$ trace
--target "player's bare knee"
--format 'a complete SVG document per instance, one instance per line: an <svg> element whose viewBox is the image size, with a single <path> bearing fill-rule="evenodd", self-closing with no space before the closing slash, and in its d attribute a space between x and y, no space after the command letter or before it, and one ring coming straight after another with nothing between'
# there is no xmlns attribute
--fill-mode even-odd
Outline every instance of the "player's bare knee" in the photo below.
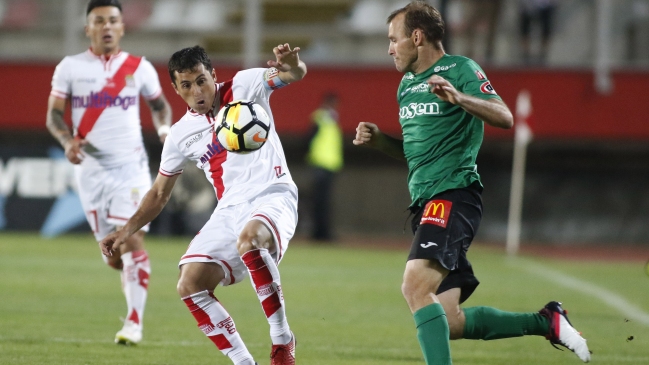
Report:
<svg viewBox="0 0 649 365"><path fill-rule="evenodd" d="M242 232L237 241L237 250L241 256L247 252L258 248L256 235L249 234L248 232Z"/></svg>
<svg viewBox="0 0 649 365"><path fill-rule="evenodd" d="M183 298L200 291L195 280L191 279L191 276L187 275L184 275L181 270L181 274L178 280L177 287L176 286L177 291L181 298Z"/></svg>
<svg viewBox="0 0 649 365"><path fill-rule="evenodd" d="M417 306L417 303L421 301L421 297L427 293L421 293L419 289L419 285L415 284L412 279L408 280L405 276L401 288L402 294L408 305L413 312Z"/></svg>

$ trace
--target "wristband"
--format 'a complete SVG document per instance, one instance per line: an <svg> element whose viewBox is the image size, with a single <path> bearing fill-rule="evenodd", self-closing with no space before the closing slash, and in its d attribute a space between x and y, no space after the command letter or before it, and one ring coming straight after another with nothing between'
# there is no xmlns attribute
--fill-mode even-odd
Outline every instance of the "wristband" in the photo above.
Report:
<svg viewBox="0 0 649 365"><path fill-rule="evenodd" d="M268 69L264 73L263 77L264 81L264 87L268 90L276 90L289 84L282 81L279 76L279 71L273 67Z"/></svg>
<svg viewBox="0 0 649 365"><path fill-rule="evenodd" d="M166 125L163 125L159 127L157 131L158 136L163 136L161 135L166 134L168 135L170 131L170 126Z"/></svg>

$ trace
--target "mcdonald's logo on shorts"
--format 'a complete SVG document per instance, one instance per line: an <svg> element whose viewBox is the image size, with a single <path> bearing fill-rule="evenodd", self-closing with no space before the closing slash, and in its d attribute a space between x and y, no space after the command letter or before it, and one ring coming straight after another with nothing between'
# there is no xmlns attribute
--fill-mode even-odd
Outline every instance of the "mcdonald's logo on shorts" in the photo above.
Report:
<svg viewBox="0 0 649 365"><path fill-rule="evenodd" d="M452 205L452 202L447 200L431 200L426 205L424 209L420 224L431 224L440 226L446 228Z"/></svg>

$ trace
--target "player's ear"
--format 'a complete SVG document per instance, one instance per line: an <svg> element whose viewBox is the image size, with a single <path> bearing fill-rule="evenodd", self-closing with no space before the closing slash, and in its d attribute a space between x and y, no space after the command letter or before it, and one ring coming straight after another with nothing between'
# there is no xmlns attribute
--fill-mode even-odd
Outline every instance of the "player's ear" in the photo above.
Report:
<svg viewBox="0 0 649 365"><path fill-rule="evenodd" d="M173 82L171 83L176 93L176 94L180 95L179 94L177 87L175 83L175 81L171 81Z"/></svg>
<svg viewBox="0 0 649 365"><path fill-rule="evenodd" d="M212 76L214 81L215 81L216 83L217 79L216 73L214 68L212 68L211 76Z"/></svg>
<svg viewBox="0 0 649 365"><path fill-rule="evenodd" d="M416 29L413 31L412 38L415 45L416 46L418 46L422 44L423 42L423 34L421 30L420 29Z"/></svg>

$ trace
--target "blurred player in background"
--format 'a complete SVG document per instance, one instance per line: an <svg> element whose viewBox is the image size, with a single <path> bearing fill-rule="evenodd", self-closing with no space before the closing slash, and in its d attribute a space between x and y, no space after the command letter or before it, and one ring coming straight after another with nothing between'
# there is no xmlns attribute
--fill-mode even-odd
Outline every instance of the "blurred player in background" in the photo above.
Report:
<svg viewBox="0 0 649 365"><path fill-rule="evenodd" d="M389 15L389 54L393 57L397 70L404 73L397 95L400 108L399 119L404 139L393 138L382 133L375 124L363 122L359 124L354 144L371 146L393 157L406 160L409 168L408 185L412 199L411 210L414 215L412 227L415 235L403 278L402 292L414 317L419 342L427 364L444 365L451 364L449 339L480 339L487 340L532 335L546 336L552 343L567 347L586 363L591 359L586 342L572 326L559 302L550 302L537 313L511 313L488 307L461 308L460 304L468 298L479 284L466 254L479 226L482 214L481 193L483 189L477 170L476 159L483 138L484 122L497 128L511 128L514 124L512 114L494 90L482 69L469 58L445 54L441 43L445 25L438 11L421 1L415 1Z"/></svg>
<svg viewBox="0 0 649 365"><path fill-rule="evenodd" d="M240 282L249 274L269 324L272 343L271 365L295 364L295 338L287 322L278 266L294 233L297 222L297 188L288 170L283 150L270 112L269 99L273 91L295 81L301 80L306 73L306 66L298 57L298 47L291 50L287 43L273 48L276 61L268 61L269 68L256 68L240 71L230 80L217 84L215 72L204 49L198 46L183 49L175 53L169 61L169 71L175 90L188 105L188 112L172 128L163 148L160 169L151 191L145 196L138 210L121 230L105 238L100 244L104 253L108 255L119 250L129 237L159 214L169 199L172 189L186 162L191 161L204 171L207 178L213 186L218 200L218 205L210 219L192 241L179 263L180 275L177 290L203 332L234 364L251 365L255 363L240 336L230 315L217 299L213 291L219 283L225 286ZM214 119L221 107L231 101L243 99L254 101L266 110L272 122L267 142L261 149L246 154L227 152L213 133Z"/></svg>
<svg viewBox="0 0 649 365"><path fill-rule="evenodd" d="M151 187L150 171L141 131L139 104L140 93L147 101L161 142L165 139L171 125L171 109L162 92L157 73L151 64L143 58L121 51L119 43L124 33L120 1L116 0L92 0L87 4L85 33L90 40L90 48L85 52L64 58L56 68L52 82L52 90L48 100L47 127L64 148L67 159L73 163L78 190L86 218L98 242L126 222L133 214L144 195ZM128 239L116 255L104 258L106 263L121 272L122 286L128 309L123 328L116 334L115 341L121 344L136 344L142 340L142 323L146 300L150 268L148 256L143 241L148 225ZM73 136L63 117L68 101L72 109Z"/></svg>
<svg viewBox="0 0 649 365"><path fill-rule="evenodd" d="M330 241L334 239L331 223L332 200L331 195L335 176L343 166L343 135L339 123L338 107L339 99L337 94L329 92L323 96L321 105L310 115L313 125L309 141L309 148L306 158L307 162L312 169L312 190L311 188L313 226L311 234L311 238L318 241Z"/></svg>

